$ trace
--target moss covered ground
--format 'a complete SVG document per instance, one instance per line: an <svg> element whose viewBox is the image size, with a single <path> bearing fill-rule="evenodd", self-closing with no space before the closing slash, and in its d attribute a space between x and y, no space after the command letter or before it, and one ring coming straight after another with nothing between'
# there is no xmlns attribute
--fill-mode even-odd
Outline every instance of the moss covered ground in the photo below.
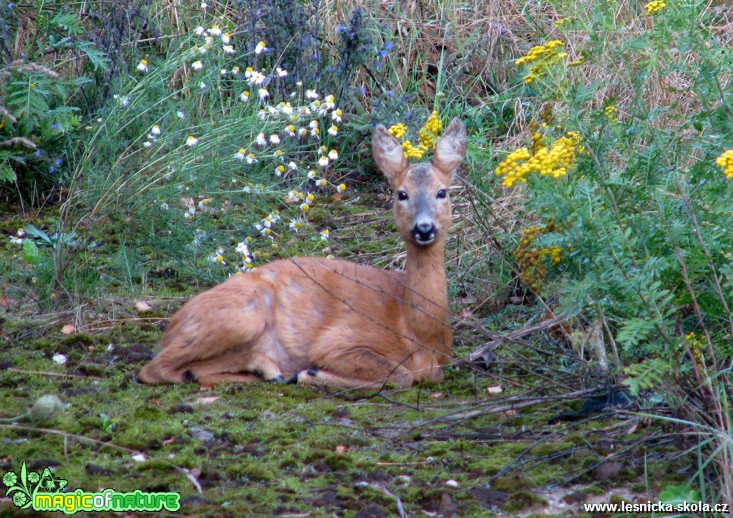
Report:
<svg viewBox="0 0 733 518"><path fill-rule="evenodd" d="M64 403L63 413L46 422L19 420L0 423L0 472L17 470L22 463L39 472L48 467L68 481L69 489L165 492L181 493L180 516L476 516L583 515L581 503L654 499L661 486L682 480L687 466L672 455L679 447L661 428L632 415L608 410L576 420L548 424L553 416L580 406L580 399L555 399L561 385L570 391L583 388L566 345L548 336L536 336L501 347L486 370L459 361L482 345L481 338L462 318L491 324L498 334L513 327L522 314L521 305L488 315L470 314L456 302L456 365L446 368L446 379L437 386L362 392L274 384L228 385L203 389L195 384L150 387L137 382L137 372L152 357L170 314L189 296L201 289L182 278L151 274L161 269L150 265L145 287L133 296L124 284L97 283L96 296L74 304L47 304L36 299L38 278L16 248L2 240L4 278L0 295L0 418L21 415L41 394L57 394ZM389 215L369 200L332 209L330 227L335 229L331 246L337 255L385 265L400 247L389 231ZM101 272L119 258L119 248L101 246L92 261ZM0 226L2 233L10 236L21 222L11 208L5 207ZM0 499L0 516L14 516L21 513L8 498ZM282 254L297 254L298 240L292 240ZM380 230L384 241L364 239L364 235ZM360 215L363 225L347 224L356 214ZM151 307L143 312L136 305L141 299ZM502 387L501 394L490 394L489 387ZM53 361L58 354L65 356L64 365ZM452 271L453 293L459 273Z"/></svg>

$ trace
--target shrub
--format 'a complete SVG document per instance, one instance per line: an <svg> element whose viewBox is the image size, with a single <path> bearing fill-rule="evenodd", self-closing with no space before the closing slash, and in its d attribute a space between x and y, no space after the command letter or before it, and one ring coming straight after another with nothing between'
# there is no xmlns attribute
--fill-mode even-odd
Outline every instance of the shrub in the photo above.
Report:
<svg viewBox="0 0 733 518"><path fill-rule="evenodd" d="M655 390L691 422L717 429L711 455L717 462L729 501L732 487L725 461L730 457L730 424L724 413L731 389L729 369L733 340L733 256L729 253L733 245L733 183L730 178L729 151L733 145L731 76L725 50L730 44L725 35L705 29L723 24L724 8L698 2L676 3L653 2L636 10L632 4L618 11L612 3L599 3L580 10L558 1L556 29L549 42L534 47L516 62L526 101L536 107L525 147L509 152L495 170L505 187L522 190L526 197L526 226L518 235L515 255L523 281L562 313L580 316L603 333L607 350L600 353L623 371L631 391Z"/></svg>

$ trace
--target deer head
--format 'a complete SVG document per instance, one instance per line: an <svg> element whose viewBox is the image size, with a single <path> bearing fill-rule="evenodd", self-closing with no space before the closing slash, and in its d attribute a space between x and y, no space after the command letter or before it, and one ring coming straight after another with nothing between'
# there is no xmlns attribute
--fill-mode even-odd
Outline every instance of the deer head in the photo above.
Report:
<svg viewBox="0 0 733 518"><path fill-rule="evenodd" d="M436 242L443 242L451 222L451 207L448 189L453 180L455 172L465 158L466 142L466 129L459 119L455 118L446 129L436 146L434 156L431 161L410 165L407 160L399 143L383 126L377 126L372 141L373 154L376 164L388 179L395 194L394 210L397 227L404 240L422 247L431 245Z"/></svg>

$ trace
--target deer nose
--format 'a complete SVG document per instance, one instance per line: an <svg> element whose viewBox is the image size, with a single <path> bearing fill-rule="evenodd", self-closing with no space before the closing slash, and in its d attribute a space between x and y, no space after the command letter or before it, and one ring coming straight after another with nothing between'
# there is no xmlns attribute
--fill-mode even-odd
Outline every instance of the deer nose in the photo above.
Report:
<svg viewBox="0 0 733 518"><path fill-rule="evenodd" d="M432 223L421 223L415 225L412 230L412 234L419 243L424 244L428 244L432 242L435 238L437 231L436 226Z"/></svg>

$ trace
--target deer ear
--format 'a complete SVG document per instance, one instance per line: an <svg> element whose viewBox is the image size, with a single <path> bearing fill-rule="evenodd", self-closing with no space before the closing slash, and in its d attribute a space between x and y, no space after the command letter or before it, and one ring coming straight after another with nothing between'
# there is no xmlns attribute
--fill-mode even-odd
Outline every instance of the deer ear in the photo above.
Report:
<svg viewBox="0 0 733 518"><path fill-rule="evenodd" d="M406 170L409 164L398 141L382 125L378 125L373 135L372 142L373 157L378 167L389 180L393 183L395 178L400 174Z"/></svg>
<svg viewBox="0 0 733 518"><path fill-rule="evenodd" d="M444 132L441 138L437 143L432 161L433 165L445 173L452 176L465 159L466 147L466 130L464 125L458 118L454 118Z"/></svg>

